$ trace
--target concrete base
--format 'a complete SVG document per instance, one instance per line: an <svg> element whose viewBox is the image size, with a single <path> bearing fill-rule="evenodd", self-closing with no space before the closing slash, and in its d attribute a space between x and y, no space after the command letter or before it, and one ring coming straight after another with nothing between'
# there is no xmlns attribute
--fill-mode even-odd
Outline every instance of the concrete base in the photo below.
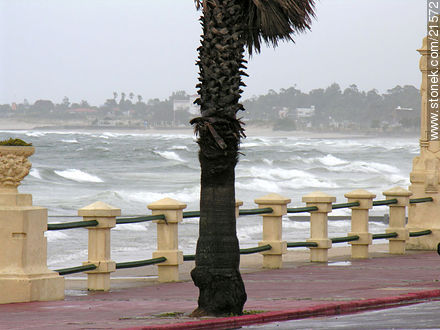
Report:
<svg viewBox="0 0 440 330"><path fill-rule="evenodd" d="M60 300L64 299L64 278L60 276L55 272L51 272L46 274L30 275L25 275L21 276L15 275L0 275L0 304L22 302L41 301Z"/></svg>
<svg viewBox="0 0 440 330"><path fill-rule="evenodd" d="M352 245L351 247L351 251L352 255L351 258L354 259L365 259L369 258L369 245Z"/></svg>

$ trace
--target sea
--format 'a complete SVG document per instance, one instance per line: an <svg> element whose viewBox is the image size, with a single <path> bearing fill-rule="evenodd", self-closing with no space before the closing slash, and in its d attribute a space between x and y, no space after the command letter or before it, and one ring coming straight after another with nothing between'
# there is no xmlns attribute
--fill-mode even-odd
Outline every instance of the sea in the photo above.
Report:
<svg viewBox="0 0 440 330"><path fill-rule="evenodd" d="M48 209L50 223L78 221L77 213L80 208L100 200L121 210L124 216L137 216L151 214L146 205L163 198L168 197L187 203L186 211L199 210L200 178L196 139L192 132L175 134L169 131L162 134L143 132L27 130L1 130L0 139L12 137L31 142L36 148L36 152L30 159L33 165L30 173L23 181L18 191L32 194L34 204ZM290 207L304 206L301 197L314 191L322 191L336 197L338 203L346 202L344 194L355 189L365 189L376 194L378 199L383 199L382 192L395 186L408 187L412 160L420 151L417 137L357 137L317 138L294 136L261 135L257 133L244 139L241 145L241 157L236 169L236 197L244 202L243 208L256 208L255 199L272 192L291 198ZM119 225L112 229L112 259L118 262L149 259L156 248L156 224L151 222ZM87 229L78 229L46 232L48 244L48 264L51 269L78 266L87 259ZM242 216L237 221L237 234L242 248L257 246L262 237L262 216ZM289 242L306 240L310 234L310 221L286 215L283 219L283 238ZM198 233L198 218L184 220L179 226L179 245L185 254L194 254ZM331 220L329 224L329 237L345 236L350 230L350 220ZM382 233L388 225L382 221L371 221L369 230L374 233ZM382 215L388 213L386 205L372 209L371 215ZM334 210L330 215L350 215L350 209Z"/></svg>

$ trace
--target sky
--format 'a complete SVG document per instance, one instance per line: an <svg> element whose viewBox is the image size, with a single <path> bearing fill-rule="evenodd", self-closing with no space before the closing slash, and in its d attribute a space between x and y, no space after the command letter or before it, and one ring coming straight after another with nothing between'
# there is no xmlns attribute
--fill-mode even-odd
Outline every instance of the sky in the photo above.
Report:
<svg viewBox="0 0 440 330"><path fill-rule="evenodd" d="M39 99L50 99L58 103L65 96L76 102L86 100L95 105L103 104L107 98L113 98L113 91L140 94L146 100L153 98L166 99L173 91L184 90L190 94L196 93L197 71L195 64L201 31L198 19L200 14L195 8L192 0L0 0L0 103L22 102L25 97L31 103ZM399 85L420 86L421 76L418 66L420 56L416 50L421 47L422 39L426 33L426 0L321 0L316 2L316 18L313 22L311 31L294 37L296 43L283 43L275 49L267 47L249 59L244 99L293 86L306 92L316 88L325 88L336 81L343 89L354 83L361 90L377 89L380 93Z"/></svg>

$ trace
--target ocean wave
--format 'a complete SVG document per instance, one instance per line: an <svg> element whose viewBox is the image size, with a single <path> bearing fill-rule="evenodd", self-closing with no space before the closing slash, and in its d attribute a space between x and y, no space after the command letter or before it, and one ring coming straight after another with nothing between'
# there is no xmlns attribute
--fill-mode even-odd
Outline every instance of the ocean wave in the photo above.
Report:
<svg viewBox="0 0 440 330"><path fill-rule="evenodd" d="M62 240L70 238L70 236L63 232L59 231L46 231L44 235L49 243L52 242L60 240Z"/></svg>
<svg viewBox="0 0 440 330"><path fill-rule="evenodd" d="M30 175L33 177L37 178L38 179L42 179L40 172L37 168L32 168L29 174Z"/></svg>
<svg viewBox="0 0 440 330"><path fill-rule="evenodd" d="M189 151L189 148L186 146L180 145L176 145L174 146L173 146L169 149L174 150L182 150Z"/></svg>
<svg viewBox="0 0 440 330"><path fill-rule="evenodd" d="M68 143L80 143L75 139L62 139L61 142Z"/></svg>
<svg viewBox="0 0 440 330"><path fill-rule="evenodd" d="M343 160L334 156L330 154L326 155L326 156L318 158L318 162L319 160L323 165L328 166L334 166L343 165L348 163L348 161Z"/></svg>
<svg viewBox="0 0 440 330"><path fill-rule="evenodd" d="M146 204L165 198L170 198L186 203L196 201L200 198L200 186L195 186L191 188L186 188L181 191L175 192L164 192L166 193L145 191L135 192L123 192L125 191L118 192L119 195L126 199L130 201L139 202Z"/></svg>
<svg viewBox="0 0 440 330"><path fill-rule="evenodd" d="M276 192L276 193L281 191L281 189L278 183L266 180L259 179L255 179L248 183L236 182L236 188L244 190L254 191L267 192Z"/></svg>
<svg viewBox="0 0 440 330"><path fill-rule="evenodd" d="M98 177L88 173L82 171L78 169L66 169L68 170L59 171L55 170L54 173L64 178L78 182L86 182L99 183L104 182L103 180Z"/></svg>
<svg viewBox="0 0 440 330"><path fill-rule="evenodd" d="M147 225L142 223L133 223L131 224L120 224L118 225L114 228L111 230L120 231L147 231L148 229L148 223Z"/></svg>
<svg viewBox="0 0 440 330"><path fill-rule="evenodd" d="M153 151L154 154L156 154L165 159L177 161L181 162L185 162L185 160L181 159L179 155L176 153L172 151Z"/></svg>

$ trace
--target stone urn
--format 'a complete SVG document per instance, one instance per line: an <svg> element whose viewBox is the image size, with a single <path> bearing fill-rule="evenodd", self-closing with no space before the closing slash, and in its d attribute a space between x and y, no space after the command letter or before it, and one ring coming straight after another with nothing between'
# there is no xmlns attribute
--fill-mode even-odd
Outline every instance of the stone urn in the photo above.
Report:
<svg viewBox="0 0 440 330"><path fill-rule="evenodd" d="M31 146L0 146L0 193L18 193L18 187L23 179L28 175L32 165L28 159L35 151L35 147Z"/></svg>

